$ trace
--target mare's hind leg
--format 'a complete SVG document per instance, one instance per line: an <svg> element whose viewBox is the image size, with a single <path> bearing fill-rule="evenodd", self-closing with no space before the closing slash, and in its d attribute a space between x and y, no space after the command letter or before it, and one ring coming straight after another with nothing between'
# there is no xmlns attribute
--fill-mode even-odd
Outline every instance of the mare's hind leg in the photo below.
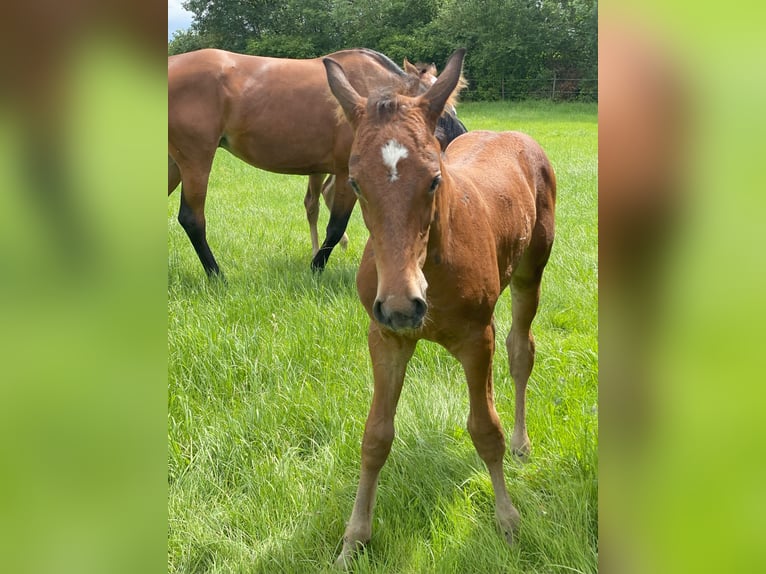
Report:
<svg viewBox="0 0 766 574"><path fill-rule="evenodd" d="M497 521L508 543L512 544L514 532L518 527L520 516L510 499L504 479L503 460L506 447L504 433L494 405L492 373L492 362L495 345L495 331L493 322L463 342L454 354L460 361L467 377L470 403L470 409L467 426L474 445L479 455L485 463L489 472L495 496L495 505Z"/></svg>
<svg viewBox="0 0 766 574"><path fill-rule="evenodd" d="M312 258L316 255L319 249L318 231L317 228L319 209L319 204L318 199L322 188L322 184L326 174L311 174L309 178L306 194L304 198L304 205L309 226L312 245Z"/></svg>
<svg viewBox="0 0 766 574"><path fill-rule="evenodd" d="M206 223L204 209L209 174L212 163L212 157L206 165L198 167L189 166L182 170L182 190L178 220L189 238L208 276L219 275L220 270L206 239Z"/></svg>
<svg viewBox="0 0 766 574"><path fill-rule="evenodd" d="M372 516L379 473L389 454L394 437L394 416L402 387L407 364L415 349L416 341L383 334L375 324L371 323L368 338L369 349L373 367L374 387L372 402L366 423L362 443L362 459L359 483L352 513L344 534L342 551L335 563L336 567L345 567L347 563L361 547L370 540L372 528Z"/></svg>
<svg viewBox="0 0 766 574"><path fill-rule="evenodd" d="M171 158L173 157L168 156L168 181L169 185L168 190L168 196L177 188L181 181L181 173L179 168L176 162Z"/></svg>
<svg viewBox="0 0 766 574"><path fill-rule="evenodd" d="M324 183L322 187L322 195L326 206L331 213L334 201L335 191L335 176L331 174ZM342 249L347 249L349 240L347 234L345 231L339 242Z"/></svg>
<svg viewBox="0 0 766 574"><path fill-rule="evenodd" d="M356 197L347 182L348 172L336 174L335 182L342 182L342 185L335 185L335 194L331 209L330 218L327 226L326 237L318 252L314 257L311 264L312 270L322 272L333 249L344 235L350 217L356 202Z"/></svg>

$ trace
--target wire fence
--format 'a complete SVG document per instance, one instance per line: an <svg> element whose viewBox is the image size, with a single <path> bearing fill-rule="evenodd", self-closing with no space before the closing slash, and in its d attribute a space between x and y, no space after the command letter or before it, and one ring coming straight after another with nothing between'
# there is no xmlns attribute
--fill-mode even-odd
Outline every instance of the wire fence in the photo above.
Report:
<svg viewBox="0 0 766 574"><path fill-rule="evenodd" d="M534 99L542 99L554 101L583 101L594 102L598 101L598 78L558 78L554 76L553 78L533 79L493 78L478 80L467 78L470 85L461 92L461 101L496 101Z"/></svg>

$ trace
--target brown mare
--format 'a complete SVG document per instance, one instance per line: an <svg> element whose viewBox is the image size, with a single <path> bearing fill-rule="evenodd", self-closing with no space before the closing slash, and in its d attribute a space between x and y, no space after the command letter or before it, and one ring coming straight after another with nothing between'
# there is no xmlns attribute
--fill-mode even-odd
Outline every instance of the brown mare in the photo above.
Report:
<svg viewBox="0 0 766 574"><path fill-rule="evenodd" d="M333 173L344 183L336 190L324 243L312 260L313 270L323 269L332 250L343 235L357 198L347 186L348 156L353 135L349 125L337 117L337 104L330 93L321 59L295 60L242 55L213 49L205 49L168 58L169 195L182 182L181 200L178 218L208 275L220 273L219 267L207 242L204 208L210 171L217 147L222 147L253 166L278 173L307 175ZM369 50L355 49L330 54L346 68L350 83L365 96L379 86L395 85L403 93L414 95L425 90L417 78L408 75L387 57Z"/></svg>
<svg viewBox="0 0 766 574"><path fill-rule="evenodd" d="M448 96L459 80L465 49L453 53L443 73L426 93L414 98L394 92L365 98L354 89L340 63L325 58L329 84L355 132L349 163L350 183L358 195L363 216L370 233L357 276L358 294L370 317L368 340L374 375L374 392L362 442L361 471L354 507L343 538L343 548L336 564L341 567L370 539L375 492L380 471L390 451L394 435L394 416L408 363L420 338L439 343L461 362L468 382L470 409L467 425L472 441L488 469L495 494L496 518L509 544L521 518L507 493L503 471L505 438L493 401L492 362L495 346L494 307L500 295L510 284L512 300L512 326L506 342L516 398L514 428L510 443L514 452L525 457L530 449L525 420L527 383L534 362L535 348L530 328L537 310L542 276L554 239L555 174L542 148L530 137L517 132L470 132L454 140L443 155L433 133Z"/></svg>
<svg viewBox="0 0 766 574"><path fill-rule="evenodd" d="M329 176L325 181L325 174L315 174L310 176L304 204L309 225L312 244L312 255L315 256L319 249L317 226L319 211L319 196L321 195L327 208L331 210L335 191L335 176ZM436 135L443 149L455 138L468 130L457 118L456 108L458 95L468 84L461 74L461 78L456 88L452 93L445 108L447 116L440 120L440 130ZM418 63L412 64L405 58L403 64L404 71L411 76L416 77L426 89L437 80L437 67L433 64ZM341 246L345 248L348 242L348 234L344 233L340 241Z"/></svg>

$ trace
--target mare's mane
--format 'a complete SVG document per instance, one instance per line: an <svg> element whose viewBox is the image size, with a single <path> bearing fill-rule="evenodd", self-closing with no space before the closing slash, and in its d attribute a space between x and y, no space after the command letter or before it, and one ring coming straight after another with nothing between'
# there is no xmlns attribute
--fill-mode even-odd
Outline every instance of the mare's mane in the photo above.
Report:
<svg viewBox="0 0 766 574"><path fill-rule="evenodd" d="M388 86L382 86L367 96L368 100L367 112L382 122L391 117L399 110L400 102L396 96L400 95L414 97L421 95L427 91L430 86L424 85L418 77L406 72L387 56L376 51L364 48L357 48L337 52L327 56L331 58L335 56L342 61L344 55L362 55L370 59L392 75L391 81ZM457 118L454 112L454 106L457 102L458 94L467 84L461 73L459 84L449 97L447 104L453 107L453 111L446 111L439 119L435 134L443 149L457 136L467 131L465 127ZM331 96L336 105L336 115L338 123L346 121L342 106ZM433 72L437 71L434 65Z"/></svg>

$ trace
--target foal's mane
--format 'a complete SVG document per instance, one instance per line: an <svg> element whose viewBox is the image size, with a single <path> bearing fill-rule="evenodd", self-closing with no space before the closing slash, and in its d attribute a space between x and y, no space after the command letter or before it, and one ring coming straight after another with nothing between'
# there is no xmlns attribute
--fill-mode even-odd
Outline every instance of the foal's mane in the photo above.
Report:
<svg viewBox="0 0 766 574"><path fill-rule="evenodd" d="M384 121L394 116L400 110L400 101L396 92L389 90L379 90L369 96L367 106L367 111L368 115L378 121Z"/></svg>

